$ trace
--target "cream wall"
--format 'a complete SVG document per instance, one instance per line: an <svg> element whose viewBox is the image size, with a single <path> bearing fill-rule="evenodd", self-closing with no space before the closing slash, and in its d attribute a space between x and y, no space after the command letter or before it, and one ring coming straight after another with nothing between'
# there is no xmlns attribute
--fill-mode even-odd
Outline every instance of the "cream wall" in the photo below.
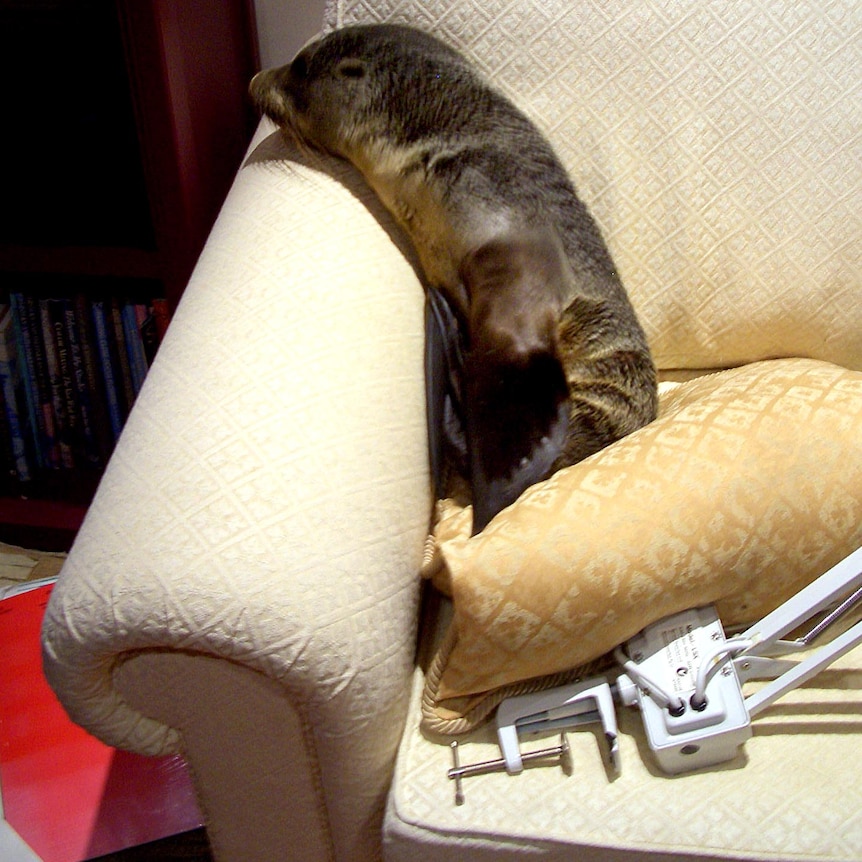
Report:
<svg viewBox="0 0 862 862"><path fill-rule="evenodd" d="M302 46L319 31L323 15L325 0L255 0L262 68L284 64L289 61Z"/></svg>

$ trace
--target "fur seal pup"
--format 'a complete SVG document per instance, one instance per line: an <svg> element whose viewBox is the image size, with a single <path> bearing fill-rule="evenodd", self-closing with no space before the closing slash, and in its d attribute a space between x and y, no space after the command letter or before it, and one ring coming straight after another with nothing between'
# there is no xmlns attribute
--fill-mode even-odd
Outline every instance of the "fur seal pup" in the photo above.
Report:
<svg viewBox="0 0 862 862"><path fill-rule="evenodd" d="M459 369L469 476L474 502L473 531L478 533L496 513L516 499L524 489L562 467L577 462L654 419L657 409L656 373L644 335L599 230L554 151L529 119L480 75L462 55L426 32L400 25L368 25L339 29L306 46L289 65L259 73L249 87L256 105L299 142L351 161L411 238L428 283L444 295L458 323L462 359Z"/></svg>

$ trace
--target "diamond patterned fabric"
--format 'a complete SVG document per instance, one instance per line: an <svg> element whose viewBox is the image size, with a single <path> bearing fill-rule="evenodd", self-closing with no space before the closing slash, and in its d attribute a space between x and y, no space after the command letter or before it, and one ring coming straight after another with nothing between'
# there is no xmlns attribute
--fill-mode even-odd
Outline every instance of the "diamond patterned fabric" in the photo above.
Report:
<svg viewBox="0 0 862 862"><path fill-rule="evenodd" d="M415 640L418 573L430 508L423 378L423 293L412 269L366 206L376 204L339 164L308 164L263 122L177 311L46 610L43 636L46 674L71 716L108 743L150 755L183 749L184 737L202 732L198 725L169 727L125 699L113 671L118 663L140 651L163 650L215 657L227 666L238 665L276 681L282 697L289 698L316 745L312 750L313 774L275 773L259 778L280 788L269 796L273 805L294 804L290 782L306 780L325 815L341 826L330 838L339 859L372 860L379 849L381 812L406 709ZM259 818L237 797L233 821L215 823L215 831L253 832ZM195 775L221 775L220 752L198 738ZM203 713L221 708L222 699L203 679L196 693ZM284 728L262 726L259 731L283 740Z"/></svg>

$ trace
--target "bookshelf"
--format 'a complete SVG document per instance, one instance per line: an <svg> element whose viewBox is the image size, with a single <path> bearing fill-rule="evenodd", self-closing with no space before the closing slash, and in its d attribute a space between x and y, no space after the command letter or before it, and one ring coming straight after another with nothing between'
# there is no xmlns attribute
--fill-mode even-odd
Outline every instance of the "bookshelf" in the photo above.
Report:
<svg viewBox="0 0 862 862"><path fill-rule="evenodd" d="M81 399L91 399L104 412L109 401L94 319L117 323L112 351L116 362L145 345L144 362L151 361L165 319L175 308L249 141L255 119L245 93L259 62L252 0L10 0L0 5L0 82L6 131L0 140L0 157L6 166L0 221L0 315L8 305L17 325L17 362L31 372L35 361L32 353L22 360L21 320L30 320L30 335L49 356L60 338L60 356L66 357L66 412L78 417L73 440L78 456L83 432ZM30 477L22 481L12 456L8 415L0 439L5 455L0 483L0 540L57 550L69 545L82 520L114 441L109 434L89 462L52 460L44 429L32 430ZM83 380L85 352L99 376ZM84 346L63 352L62 339L70 335ZM43 393L49 416L51 396Z"/></svg>

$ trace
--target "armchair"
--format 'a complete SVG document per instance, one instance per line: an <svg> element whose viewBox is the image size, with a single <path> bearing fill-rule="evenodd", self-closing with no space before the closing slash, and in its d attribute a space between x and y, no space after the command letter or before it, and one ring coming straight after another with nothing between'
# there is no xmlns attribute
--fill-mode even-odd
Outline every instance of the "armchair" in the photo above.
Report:
<svg viewBox="0 0 862 862"><path fill-rule="evenodd" d="M610 781L588 733L573 739L575 776L546 769L476 778L457 809L446 776L450 749L420 727L425 670L452 609L424 612L417 658L422 568L433 503L427 464L423 366L424 298L410 250L371 194L344 164L295 150L263 120L205 248L52 596L42 632L46 674L73 719L110 744L151 755L180 751L190 765L217 860L492 860L539 856L547 860L862 859L862 749L851 734L862 731L862 654L855 650L830 672L828 689L807 688L764 716L742 762L672 780L654 770L635 717L621 716L623 775ZM854 0L803 6L762 0L747 4L502 0L474 2L331 0L323 27L393 19L432 29L469 55L547 131L603 229L666 382L778 357L805 358L862 373L860 105L862 14ZM850 457L847 541L860 543L861 465ZM493 735L481 725L469 735L476 761L493 751Z"/></svg>

